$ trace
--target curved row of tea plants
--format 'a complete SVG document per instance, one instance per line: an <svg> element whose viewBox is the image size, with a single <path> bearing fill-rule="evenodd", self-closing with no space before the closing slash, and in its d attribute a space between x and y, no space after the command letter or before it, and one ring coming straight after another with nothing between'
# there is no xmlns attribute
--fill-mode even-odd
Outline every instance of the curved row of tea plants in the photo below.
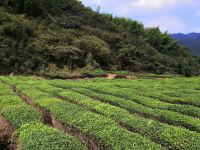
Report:
<svg viewBox="0 0 200 150"><path fill-rule="evenodd" d="M39 113L20 99L10 88L10 87L0 82L0 90L5 94L1 95L0 96L0 113L10 122L14 129L20 128L19 127L22 125L26 123L35 122L33 121L40 122L42 121L42 117L40 113Z"/></svg>
<svg viewBox="0 0 200 150"><path fill-rule="evenodd" d="M175 104L184 104L193 105L199 107L200 105L200 92L197 90L192 89L188 89L191 87L187 87L187 89L185 89L182 88L186 85L183 85L175 87L164 87L166 86L161 83L163 82L156 83L158 84L152 84L155 86L147 86L147 85L143 80L139 80L139 81L135 83L133 82L128 82L130 83L124 82L126 83L119 82L121 83L113 82L113 86L114 85L121 88L121 89L126 88L130 90L132 90L132 89L137 93L145 96L148 97L154 98L159 100L162 101ZM139 86L138 84L139 82ZM173 92L172 90L173 88Z"/></svg>
<svg viewBox="0 0 200 150"><path fill-rule="evenodd" d="M16 82L17 88L32 99L37 105L50 111L51 114L57 119L63 123L72 126L81 131L85 134L90 136L90 138L94 138L101 143L105 145L106 149L139 149L137 150L144 149L163 149L161 146L138 134L130 132L124 129L119 127L116 122L106 117L89 111L76 105L69 103L63 102L62 100L54 98L54 97L45 93L35 89L31 86L20 84Z"/></svg>
<svg viewBox="0 0 200 150"><path fill-rule="evenodd" d="M152 98L147 97L147 96L149 92L138 92L138 90L131 89L131 87L129 88L121 88L112 86L112 83L108 84L110 85L104 84L106 85L97 85L99 86L93 85L89 85L88 88L96 87L97 88L103 92L105 92L106 90L107 93L116 94L116 96L124 97L124 98L132 100L138 103L151 108L155 108L164 110L168 110L177 112L194 117L199 117L200 119L200 108L194 106L188 105L173 104L164 102L159 100L162 98L162 97L158 99ZM154 95L158 95L156 96L157 98L160 94L156 92ZM153 92L150 92L150 95L153 95ZM141 91L140 89L139 91ZM199 100L198 102L200 102Z"/></svg>
<svg viewBox="0 0 200 150"><path fill-rule="evenodd" d="M18 146L23 148L23 150L87 150L86 146L85 146L77 139L71 136L61 132L55 129L45 125L39 122L33 122L28 124L24 124L18 129L19 135L19 143L21 144Z"/></svg>
<svg viewBox="0 0 200 150"><path fill-rule="evenodd" d="M130 114L126 111L122 109L103 103L96 101L95 100L88 97L72 91L66 90L64 90L60 88L53 87L47 84L47 80L46 82L42 82L45 84L35 84L37 89L50 93L51 93L64 97L72 102L81 104L83 106L91 110L95 110L100 113L108 116L129 127L133 128L142 134L144 134L149 137L153 140L158 141L172 149L176 148L177 149L186 149L190 148L197 149L199 148L198 140L199 142L199 134L194 132L192 132L182 128L171 126L164 124L151 120L146 119L139 117L136 115L132 115ZM84 94L89 93L91 97L92 96L97 96L101 95L102 97L100 98L108 98L110 101L109 97L115 98L111 102L122 102L126 102L124 99L124 101L120 98L117 99L116 97L97 93L93 92L93 91L81 88L76 88L72 90L74 90L78 92L83 92ZM170 135L170 137L168 133L172 133ZM72 85L69 87L73 87ZM128 106L132 106L130 105L128 104ZM184 143L183 145L183 141L184 139ZM93 93L93 95L90 94ZM31 85L30 81L29 82Z"/></svg>
<svg viewBox="0 0 200 150"><path fill-rule="evenodd" d="M194 149L199 149L200 147L199 140L200 142L200 134L195 132L192 132L183 128L172 126L155 121L143 118L138 116L134 114L131 114L127 111L118 107L113 106L103 102L95 100L89 97L82 94L78 93L77 92L82 92L85 94L91 93L93 92L88 90L77 88L73 90L78 91L76 92L67 90L60 89L58 88L43 84L42 86L41 84L37 86L40 90L56 94L57 95L62 97L71 102L80 104L82 106L90 110L94 110L111 118L119 123L136 131L142 134L163 145L167 148L170 149L174 149L187 150L191 148Z"/></svg>
<svg viewBox="0 0 200 150"><path fill-rule="evenodd" d="M173 98L169 96L163 94L158 91L149 90L145 91L143 90L145 89L140 90L142 89L137 90L133 89L130 87L123 88L115 87L116 91L121 91L123 90L130 96L125 98L132 99L133 99L137 102L145 106L152 108L156 108L165 110L169 110L177 112L194 117L196 117L200 118L200 108L192 105L185 105L166 103L167 102L171 102L175 100L175 101L179 98ZM197 104L196 105L200 104L200 99L199 101L196 100L192 102ZM121 92L122 95L125 92ZM112 88L114 87L109 87L109 89ZM107 86L106 89L108 88ZM131 96L130 94L131 92ZM182 103L184 103L183 101ZM128 93L127 92L128 90Z"/></svg>
<svg viewBox="0 0 200 150"><path fill-rule="evenodd" d="M19 140L17 141L11 141L15 143L16 143L17 149L28 150L67 150L65 149L72 150L86 150L87 148L83 145L75 138L71 136L61 132L51 127L47 126L42 123L42 115L35 110L24 102L11 90L9 86L0 82L0 114L12 125L15 138Z"/></svg>
<svg viewBox="0 0 200 150"><path fill-rule="evenodd" d="M132 92L125 91L121 91L117 89L107 87L99 85L96 85L84 83L83 85L79 84L79 87L85 87L92 90L96 91L96 92L115 96L115 97L124 99L127 102L131 103L132 108L128 107L128 109L142 113L148 116L148 117L152 117L159 120L173 125L180 126L187 128L191 130L200 132L200 121L198 118L194 118L186 115L180 114L180 113L167 110L163 110L154 108L147 107L138 103L137 102L136 104L137 100L135 100L134 95ZM65 81L64 80L61 84L60 86L58 81L55 85L55 83L51 83L54 85L63 88L73 88L73 85L72 87L70 83L69 86L67 82L64 84ZM74 87L78 87L76 84ZM142 100L146 101L145 98Z"/></svg>
<svg viewBox="0 0 200 150"><path fill-rule="evenodd" d="M102 79L70 81L60 80L45 80L40 78L30 77L24 77L7 77L3 80L17 86L18 89L27 95L39 106L49 111L56 119L65 124L74 127L85 135L92 139L95 139L107 149L160 149L164 148L169 149L178 149L183 150L192 149L196 150L200 149L199 119L190 116L198 117L199 108L194 106L184 105L179 104L175 105L171 102L163 103L163 97L166 97L170 99L176 99L175 95L185 91L185 96L191 97L193 95L197 102L199 83L197 79L189 78L182 78L183 82L181 84L180 79L146 80L130 80L118 79L112 80ZM37 132L46 133L39 130L41 128L39 123L29 123L22 128L25 133L36 126ZM134 96L142 97L153 101L142 104L134 100ZM178 109L178 113L170 109L164 110L168 107L162 104L166 104L174 109ZM156 98L156 91L158 91L160 97L163 96L162 98ZM40 141L36 141L29 147L33 146ZM27 134L26 139L31 139ZM0 91L0 95L4 95ZM190 90L187 92L187 87ZM152 96L154 98L147 98ZM131 132L127 131L128 128Z"/></svg>

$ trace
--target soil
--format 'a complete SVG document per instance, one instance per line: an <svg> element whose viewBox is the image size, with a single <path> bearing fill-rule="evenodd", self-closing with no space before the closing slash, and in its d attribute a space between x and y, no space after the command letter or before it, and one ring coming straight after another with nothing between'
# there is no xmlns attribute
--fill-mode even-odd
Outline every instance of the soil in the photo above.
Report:
<svg viewBox="0 0 200 150"><path fill-rule="evenodd" d="M10 142L9 140L11 136L12 131L12 127L11 126L9 122L8 124L8 121L2 116L0 116L0 150L8 150L9 148Z"/></svg>

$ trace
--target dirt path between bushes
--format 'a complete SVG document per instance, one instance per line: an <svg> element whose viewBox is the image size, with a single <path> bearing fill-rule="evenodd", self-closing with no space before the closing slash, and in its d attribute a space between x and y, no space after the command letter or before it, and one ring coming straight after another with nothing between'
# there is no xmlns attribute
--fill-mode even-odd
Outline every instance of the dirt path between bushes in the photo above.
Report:
<svg viewBox="0 0 200 150"><path fill-rule="evenodd" d="M11 136L12 132L12 127L8 121L2 116L0 114L0 150L7 150L12 148L9 148L10 142L10 140L9 140Z"/></svg>

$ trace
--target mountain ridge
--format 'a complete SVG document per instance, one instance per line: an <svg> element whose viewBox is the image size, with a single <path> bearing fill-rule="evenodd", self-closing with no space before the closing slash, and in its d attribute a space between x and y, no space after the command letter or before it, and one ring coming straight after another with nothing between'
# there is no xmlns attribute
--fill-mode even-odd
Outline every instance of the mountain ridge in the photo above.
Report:
<svg viewBox="0 0 200 150"><path fill-rule="evenodd" d="M200 33L193 32L191 33L186 34L180 33L172 34L172 38L177 39L175 40L179 40L177 41L182 45L189 47L189 50L192 54L200 56Z"/></svg>

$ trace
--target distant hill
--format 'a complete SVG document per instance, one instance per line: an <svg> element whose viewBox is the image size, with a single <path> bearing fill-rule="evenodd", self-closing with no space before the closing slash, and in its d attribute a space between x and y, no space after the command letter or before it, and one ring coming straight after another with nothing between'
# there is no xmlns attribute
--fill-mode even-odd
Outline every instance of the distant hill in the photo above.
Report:
<svg viewBox="0 0 200 150"><path fill-rule="evenodd" d="M177 40L178 40L180 44L187 46L188 46L191 53L196 55L200 56L200 33L196 33L184 34L179 33L177 34L172 34L172 37Z"/></svg>

